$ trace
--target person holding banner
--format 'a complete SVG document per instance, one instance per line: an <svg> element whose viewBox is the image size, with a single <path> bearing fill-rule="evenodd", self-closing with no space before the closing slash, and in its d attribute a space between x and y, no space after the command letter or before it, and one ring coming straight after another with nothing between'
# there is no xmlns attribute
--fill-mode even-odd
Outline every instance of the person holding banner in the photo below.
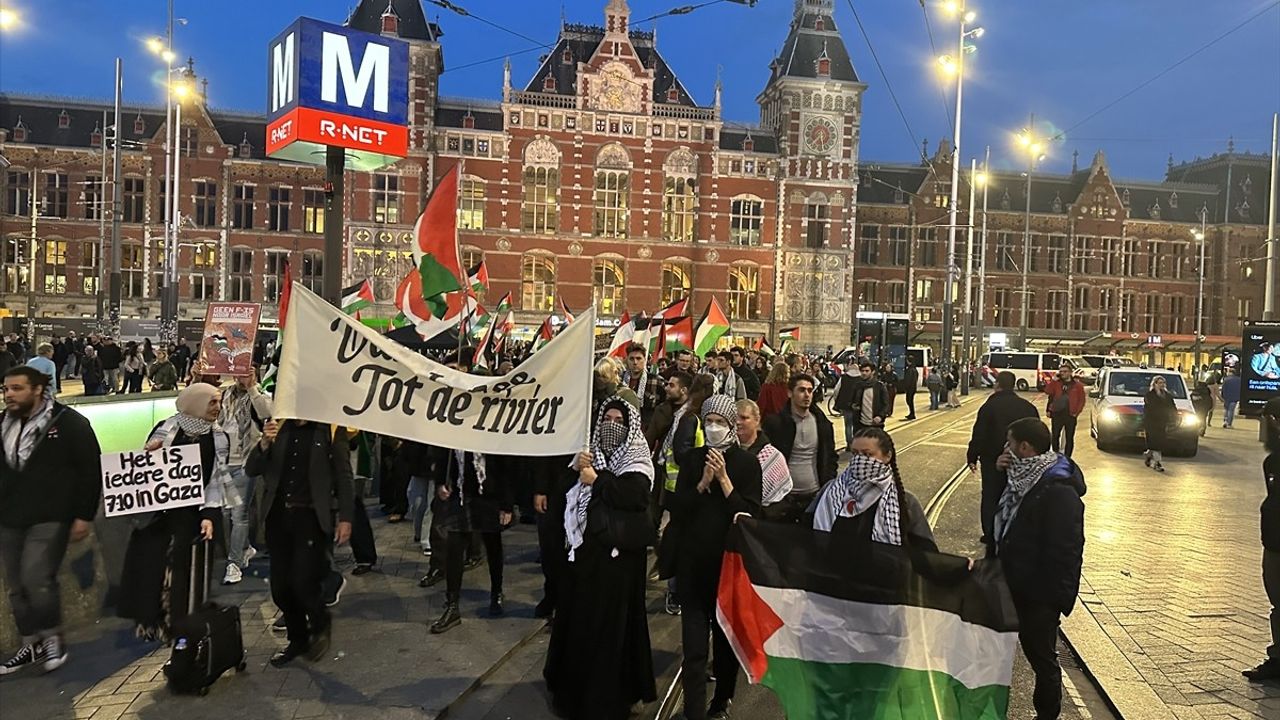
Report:
<svg viewBox="0 0 1280 720"><path fill-rule="evenodd" d="M588 451L579 454L575 460L579 480L568 493L563 520L569 547L568 568L559 596L543 673L556 714L571 720L625 720L635 702L651 702L657 699L645 605L646 548L652 539L652 524L647 511L655 470L642 433L639 410L617 396L605 402L597 416Z"/></svg>
<svg viewBox="0 0 1280 720"><path fill-rule="evenodd" d="M269 660L274 667L282 667L302 655L315 662L323 657L330 643L331 622L322 591L322 583L330 573L330 538L342 545L350 538L355 503L348 433L342 428L302 420L266 421L262 435L243 466L247 475L264 477L262 507L266 509L265 532L271 563L271 597L284 616L288 645ZM204 385L194 384L187 391Z"/></svg>
<svg viewBox="0 0 1280 720"><path fill-rule="evenodd" d="M197 445L200 449L204 502L202 506L175 507L131 516L134 526L125 555L117 614L136 623L136 634L146 641L167 640L174 623L188 616L191 574L198 569L190 567L188 548L199 539L213 540L215 526L224 507L236 508L241 502L227 466L230 444L227 434L216 424L222 404L217 388L202 384L190 386L179 394L176 401L177 414L163 421L152 430L144 448L149 451L162 447Z"/></svg>
<svg viewBox="0 0 1280 720"><path fill-rule="evenodd" d="M0 557L17 630L22 637L22 645L12 657L0 665L0 675L6 675L36 664L48 672L64 664L68 656L61 632L61 605L57 577L68 543L86 539L98 509L101 487L99 475L99 442L86 417L45 395L51 379L33 368L21 365L6 370L4 377L5 412L0 427L3 451L0 455Z"/></svg>

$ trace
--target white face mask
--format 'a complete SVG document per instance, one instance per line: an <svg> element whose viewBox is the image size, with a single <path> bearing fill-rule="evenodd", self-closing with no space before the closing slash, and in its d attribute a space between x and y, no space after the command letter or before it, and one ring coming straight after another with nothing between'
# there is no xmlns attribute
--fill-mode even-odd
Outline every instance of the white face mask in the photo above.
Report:
<svg viewBox="0 0 1280 720"><path fill-rule="evenodd" d="M729 443L731 431L728 425L720 424L708 424L705 428L705 438L708 446L716 448L721 448Z"/></svg>

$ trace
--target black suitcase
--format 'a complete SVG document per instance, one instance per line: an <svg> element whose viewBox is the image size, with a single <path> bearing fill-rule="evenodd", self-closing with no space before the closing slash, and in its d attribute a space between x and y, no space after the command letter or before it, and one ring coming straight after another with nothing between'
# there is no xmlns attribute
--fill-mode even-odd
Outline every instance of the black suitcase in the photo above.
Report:
<svg viewBox="0 0 1280 720"><path fill-rule="evenodd" d="M170 689L176 693L205 695L213 683L228 670L244 671L246 667L239 608L207 601L211 563L208 543L197 540L192 547L192 567L189 600L190 612L186 618L174 623L171 656L163 668ZM205 556L202 563L196 559L201 555Z"/></svg>

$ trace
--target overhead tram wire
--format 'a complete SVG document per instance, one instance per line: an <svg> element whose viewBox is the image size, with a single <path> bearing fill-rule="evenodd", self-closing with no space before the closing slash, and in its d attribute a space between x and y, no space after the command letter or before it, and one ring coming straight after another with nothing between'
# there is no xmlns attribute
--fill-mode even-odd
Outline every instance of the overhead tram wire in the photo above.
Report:
<svg viewBox="0 0 1280 720"><path fill-rule="evenodd" d="M1083 125L1099 115L1125 100L1238 31L1269 12L1280 7L1280 0L1275 0L1230 28L1136 86L1085 117L1069 127L1052 136L1049 140L1061 140L1071 131Z"/></svg>

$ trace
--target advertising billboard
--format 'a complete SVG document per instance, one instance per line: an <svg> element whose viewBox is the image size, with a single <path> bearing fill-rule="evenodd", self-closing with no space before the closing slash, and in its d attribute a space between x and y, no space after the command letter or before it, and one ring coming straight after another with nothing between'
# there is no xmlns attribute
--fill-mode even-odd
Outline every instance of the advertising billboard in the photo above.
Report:
<svg viewBox="0 0 1280 720"><path fill-rule="evenodd" d="M1240 412L1247 415L1257 415L1269 399L1280 396L1280 321L1246 321L1244 328L1242 349L1240 354L1241 386Z"/></svg>

